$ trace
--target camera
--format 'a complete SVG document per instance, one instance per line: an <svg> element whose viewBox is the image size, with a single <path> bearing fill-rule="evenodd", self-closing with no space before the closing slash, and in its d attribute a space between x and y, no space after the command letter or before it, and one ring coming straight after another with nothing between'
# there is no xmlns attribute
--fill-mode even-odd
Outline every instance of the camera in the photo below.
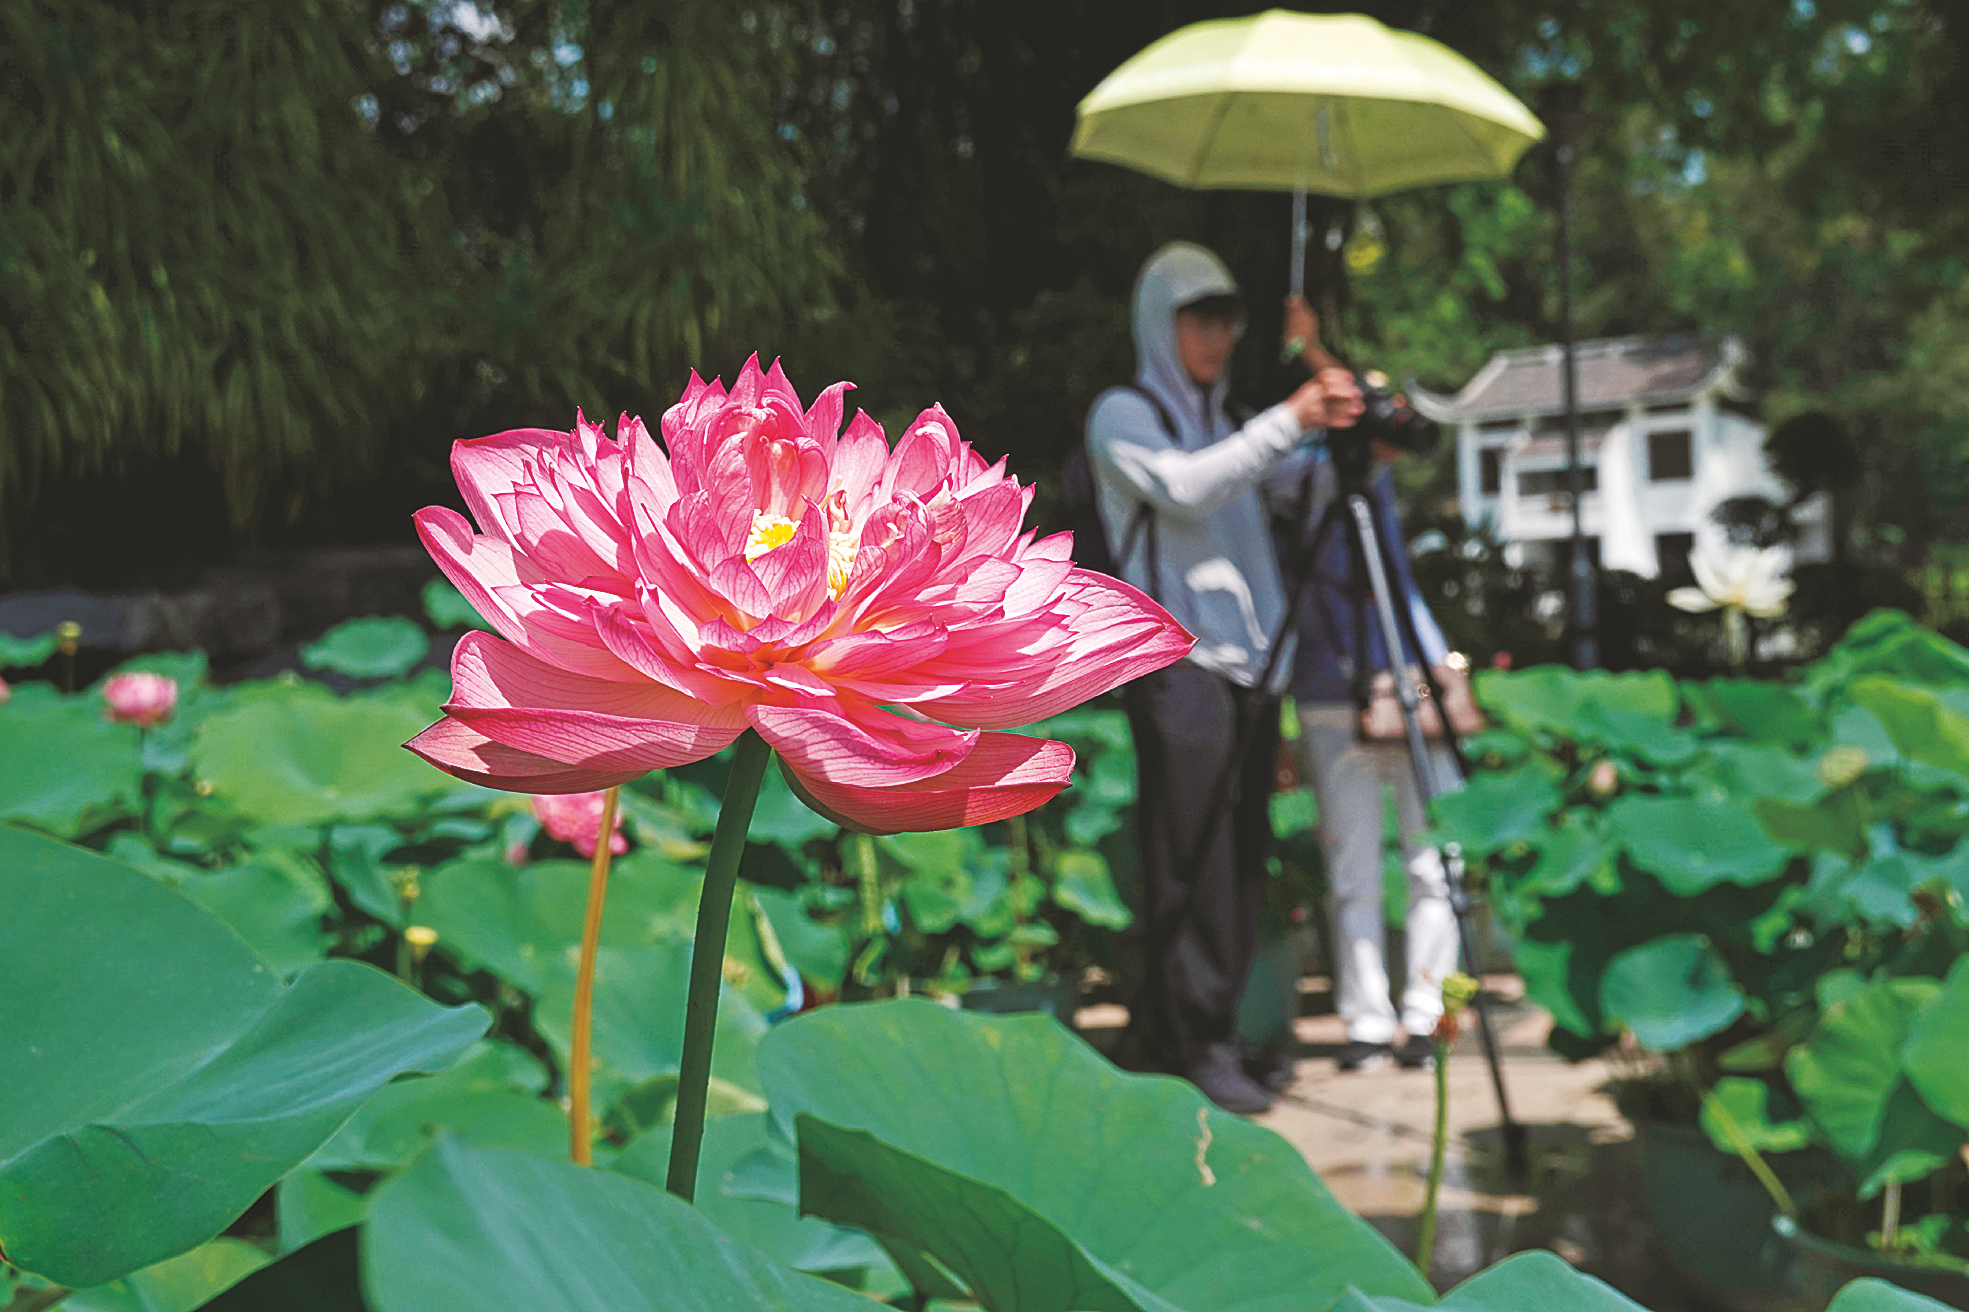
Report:
<svg viewBox="0 0 1969 1312"><path fill-rule="evenodd" d="M1416 411L1406 397L1392 389L1388 377L1377 369L1354 374L1365 408L1352 428L1329 433L1329 441L1344 440L1348 434L1362 442L1380 442L1408 454L1426 455L1435 449L1441 439L1439 426Z"/></svg>

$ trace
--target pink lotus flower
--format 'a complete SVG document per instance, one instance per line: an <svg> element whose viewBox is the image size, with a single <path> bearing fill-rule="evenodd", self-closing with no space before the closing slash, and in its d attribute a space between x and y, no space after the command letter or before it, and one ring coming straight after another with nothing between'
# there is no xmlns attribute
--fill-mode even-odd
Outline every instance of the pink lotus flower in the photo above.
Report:
<svg viewBox="0 0 1969 1312"><path fill-rule="evenodd" d="M115 675L105 682L101 691L106 704L106 716L112 721L150 728L169 718L175 706L179 689L174 679L147 671Z"/></svg>
<svg viewBox="0 0 1969 1312"><path fill-rule="evenodd" d="M533 814L547 833L555 839L572 844L581 856L590 858L596 855L604 806L604 792L598 790L564 795L535 795L530 802ZM621 829L622 816L619 810L614 818L609 845L612 853L619 855L628 851L628 842ZM524 850L521 859L513 864L523 864Z"/></svg>
<svg viewBox="0 0 1969 1312"><path fill-rule="evenodd" d="M973 825L1032 810L1067 784L1074 756L1066 744L1007 733L1182 657L1193 641L1158 605L1120 581L1073 567L1065 533L1041 540L1019 529L1033 494L973 452L940 406L922 413L891 451L878 424L859 413L838 438L848 383L835 384L806 410L776 364L764 373L753 358L730 390L693 375L682 400L662 417L662 447L637 419L622 417L613 440L580 416L572 433L520 429L454 445L453 471L482 533L456 512L431 506L416 515L418 531L442 570L500 634L468 633L453 653L454 692L443 719L407 746L458 777L520 792L563 793L601 788L712 755L753 727L777 753L790 784L822 814L877 833Z"/></svg>
<svg viewBox="0 0 1969 1312"><path fill-rule="evenodd" d="M4 706L11 697L11 689L4 679L0 679L0 706Z"/></svg>

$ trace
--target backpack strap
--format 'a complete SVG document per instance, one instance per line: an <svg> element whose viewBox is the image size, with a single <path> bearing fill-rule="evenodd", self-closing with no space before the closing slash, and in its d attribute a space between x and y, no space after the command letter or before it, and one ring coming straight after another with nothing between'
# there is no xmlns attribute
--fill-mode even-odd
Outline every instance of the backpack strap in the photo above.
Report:
<svg viewBox="0 0 1969 1312"><path fill-rule="evenodd" d="M1138 501L1117 552L1117 560L1123 568L1132 556L1137 538L1146 538L1148 595L1160 602L1159 553L1155 511L1151 502L1143 499ZM1147 401L1156 413L1159 425L1172 440L1177 440L1179 431L1166 406L1154 393L1133 383L1120 385L1122 389L1133 393Z"/></svg>

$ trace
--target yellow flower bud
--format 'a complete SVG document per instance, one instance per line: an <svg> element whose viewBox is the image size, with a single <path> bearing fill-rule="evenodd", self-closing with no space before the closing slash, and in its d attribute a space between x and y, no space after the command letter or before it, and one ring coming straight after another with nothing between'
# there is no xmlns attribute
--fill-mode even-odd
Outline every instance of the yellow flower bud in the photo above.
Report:
<svg viewBox="0 0 1969 1312"><path fill-rule="evenodd" d="M1443 981L1442 992L1445 1015L1455 1015L1471 1004L1480 992L1481 984L1476 978L1461 972L1452 972Z"/></svg>
<svg viewBox="0 0 1969 1312"><path fill-rule="evenodd" d="M1820 782L1832 789L1844 787L1858 780L1869 767L1870 759L1865 749L1857 745L1841 744L1829 748L1819 759L1815 772Z"/></svg>
<svg viewBox="0 0 1969 1312"><path fill-rule="evenodd" d="M410 925L404 931L404 939L411 948L414 961L421 963L430 949L438 940L438 933L434 928L423 925Z"/></svg>

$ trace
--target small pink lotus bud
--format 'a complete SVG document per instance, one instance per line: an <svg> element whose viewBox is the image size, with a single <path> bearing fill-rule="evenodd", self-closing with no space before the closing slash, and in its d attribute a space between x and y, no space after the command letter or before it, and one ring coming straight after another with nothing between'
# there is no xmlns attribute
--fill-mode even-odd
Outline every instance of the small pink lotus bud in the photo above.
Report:
<svg viewBox="0 0 1969 1312"><path fill-rule="evenodd" d="M1493 654L1491 661L1492 668L1508 672L1513 666L1513 654L1507 650L1501 650Z"/></svg>
<svg viewBox="0 0 1969 1312"><path fill-rule="evenodd" d="M4 679L0 679L0 706L4 706L11 697L11 689Z"/></svg>
<svg viewBox="0 0 1969 1312"><path fill-rule="evenodd" d="M1618 789L1620 780L1617 768L1612 760L1604 759L1596 763L1589 775L1587 786L1590 792L1599 797L1609 797Z"/></svg>
<svg viewBox="0 0 1969 1312"><path fill-rule="evenodd" d="M136 672L114 676L103 684L102 695L107 705L106 716L114 722L133 724L141 728L150 728L169 718L175 706L179 689L174 679L154 673Z"/></svg>
<svg viewBox="0 0 1969 1312"><path fill-rule="evenodd" d="M602 791L568 794L536 794L531 799L532 811L542 827L552 838L572 844L582 857L593 857L597 850L604 799ZM618 809L610 839L610 852L620 855L628 850L628 843L621 831L622 815Z"/></svg>

